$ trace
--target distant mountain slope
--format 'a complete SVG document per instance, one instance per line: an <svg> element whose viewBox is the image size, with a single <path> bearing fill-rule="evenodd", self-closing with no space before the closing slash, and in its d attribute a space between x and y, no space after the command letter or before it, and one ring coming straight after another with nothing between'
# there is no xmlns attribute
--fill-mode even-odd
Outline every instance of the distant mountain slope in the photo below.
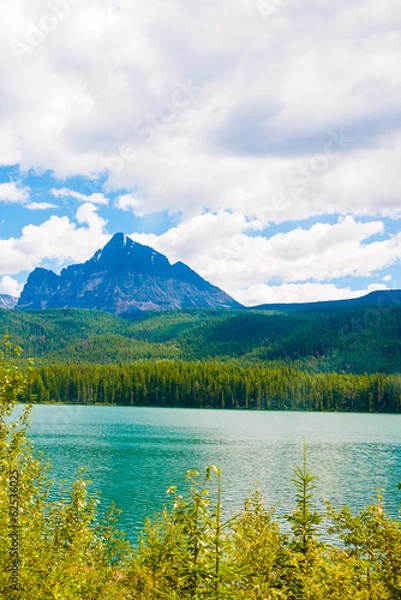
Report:
<svg viewBox="0 0 401 600"><path fill-rule="evenodd" d="M0 335L8 330L14 342L23 347L25 357L34 357L36 363L127 363L138 360L178 359L188 361L221 361L244 365L265 364L271 360L319 372L330 371L360 373L401 373L401 307L385 308L368 307L346 308L331 307L307 311L268 311L194 309L146 313L133 320L123 319L111 314L99 311L66 309L29 311L7 310L0 311Z"/></svg>
<svg viewBox="0 0 401 600"><path fill-rule="evenodd" d="M72 265L62 270L60 275L45 269L37 268L29 276L17 305L18 309L84 308L100 310L120 315L133 315L141 311L168 310L188 308L228 308L242 306L222 290L206 281L182 262L171 265L165 256L149 247L135 242L121 233L114 236L103 249L97 251L91 259L82 264Z"/></svg>
<svg viewBox="0 0 401 600"><path fill-rule="evenodd" d="M250 307L253 310L265 310L294 311L311 310L333 308L342 308L373 307L381 308L382 307L401 307L401 290L377 290L361 297L342 300L323 301L299 303L290 303L286 304L282 303L266 304Z"/></svg>
<svg viewBox="0 0 401 600"><path fill-rule="evenodd" d="M18 301L18 299L12 296L5 294L0 294L0 308L11 309L15 307Z"/></svg>

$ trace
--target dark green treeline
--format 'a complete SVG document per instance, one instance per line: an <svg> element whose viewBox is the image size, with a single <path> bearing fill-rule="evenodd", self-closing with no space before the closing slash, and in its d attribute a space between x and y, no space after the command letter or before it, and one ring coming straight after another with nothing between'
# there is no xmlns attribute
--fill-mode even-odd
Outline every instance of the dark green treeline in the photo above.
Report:
<svg viewBox="0 0 401 600"><path fill-rule="evenodd" d="M231 363L170 361L165 360L124 365L98 365L94 364L41 366L30 371L28 386L20 400L27 402L33 396L36 402L93 403L144 406L276 410L302 410L401 413L401 375L369 374L358 375L331 373L314 373L297 370L289 366L262 366L242 367Z"/></svg>

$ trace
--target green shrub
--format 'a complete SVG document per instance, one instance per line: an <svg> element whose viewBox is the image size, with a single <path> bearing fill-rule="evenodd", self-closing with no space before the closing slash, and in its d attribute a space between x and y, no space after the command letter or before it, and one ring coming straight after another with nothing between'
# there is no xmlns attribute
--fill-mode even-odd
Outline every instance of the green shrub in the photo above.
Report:
<svg viewBox="0 0 401 600"><path fill-rule="evenodd" d="M11 420L20 394L26 383L25 377L13 364L12 358L20 353L6 336L0 356L0 460L1 464L0 485L0 598L8 599L15 597L21 600L68 600L83 599L88 600L129 598L124 591L124 578L123 571L130 556L129 546L114 525L116 515L112 510L103 522L97 521L97 499L87 493L87 483L80 474L69 495L52 502L48 501L51 484L49 477L49 465L36 455L27 435L31 406L26 407L17 420Z"/></svg>

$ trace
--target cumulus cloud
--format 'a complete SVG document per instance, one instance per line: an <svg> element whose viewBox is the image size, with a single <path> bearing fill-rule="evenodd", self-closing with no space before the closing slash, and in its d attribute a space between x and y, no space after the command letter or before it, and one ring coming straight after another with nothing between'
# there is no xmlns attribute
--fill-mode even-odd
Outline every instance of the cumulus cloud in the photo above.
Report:
<svg viewBox="0 0 401 600"><path fill-rule="evenodd" d="M21 186L15 182L8 182L6 183L0 183L0 202L9 203L14 203L23 204L29 201L30 196L30 192L29 188L25 186Z"/></svg>
<svg viewBox="0 0 401 600"><path fill-rule="evenodd" d="M4 240L0 240L0 254L2 258L0 269L0 275L10 275L29 270L39 266L46 266L52 261L60 268L69 264L85 261L91 257L96 250L104 246L111 237L104 230L106 222L96 214L96 206L85 204L79 207L77 215L77 221L85 226L78 226L66 216L62 217L53 216L46 221L39 225L28 225L23 228L21 237Z"/></svg>
<svg viewBox="0 0 401 600"><path fill-rule="evenodd" d="M117 197L115 201L115 207L120 210L131 211L136 215L140 216L143 214L140 208L143 204L143 201L132 194L124 194Z"/></svg>
<svg viewBox="0 0 401 600"><path fill-rule="evenodd" d="M145 234L132 234L137 241L153 246L174 260L182 260L208 279L238 297L247 294L242 289L254 286L263 286L271 282L286 284L293 284L310 280L317 282L326 282L332 279L349 276L369 276L401 259L401 234L370 240L371 236L384 237L384 227L381 221L360 222L349 216L339 219L336 224L317 223L307 229L299 227L286 233L265 237L258 233L259 222L246 220L241 214L222 212L197 216L160 236ZM329 287L319 288L321 292L335 290ZM258 293L265 288L257 287ZM292 287L293 292L300 288Z"/></svg>
<svg viewBox="0 0 401 600"><path fill-rule="evenodd" d="M102 234L107 223L107 221L99 216L96 210L96 206L88 202L78 207L76 215L77 222L83 224L87 224L92 233L96 235L102 235Z"/></svg>
<svg viewBox="0 0 401 600"><path fill-rule="evenodd" d="M22 167L53 169L57 176L109 174L108 189L137 188L148 212L163 210L198 213L204 210L234 209L248 216L283 221L293 212L295 219L328 213L399 214L400 104L401 81L399 70L400 38L392 34L401 20L398 0L366 0L362 3L337 2L330 5L312 0L300 10L290 2L268 20L256 1L234 3L224 0L190 7L177 0L168 3L156 0L146 3L135 0L68 2L68 14L45 19L50 10L41 3L5 0L2 4L5 43L10 55L4 57L2 82L7 98L2 120L10 143L10 162L18 151ZM32 49L16 61L12 40L29 43ZM105 202L100 193L98 199L74 197L82 201ZM341 142L342 131L351 143ZM281 209L277 198L284 198Z"/></svg>
<svg viewBox="0 0 401 600"><path fill-rule="evenodd" d="M17 280L12 278L8 276L3 276L0 280L0 294L4 294L16 297L19 297L23 287Z"/></svg>
<svg viewBox="0 0 401 600"><path fill-rule="evenodd" d="M67 198L65 197L73 198L81 202L89 202L93 204L107 205L109 201L108 200L103 193L96 192L88 195L66 188L62 188L58 189L52 189L51 191L52 195L56 198Z"/></svg>

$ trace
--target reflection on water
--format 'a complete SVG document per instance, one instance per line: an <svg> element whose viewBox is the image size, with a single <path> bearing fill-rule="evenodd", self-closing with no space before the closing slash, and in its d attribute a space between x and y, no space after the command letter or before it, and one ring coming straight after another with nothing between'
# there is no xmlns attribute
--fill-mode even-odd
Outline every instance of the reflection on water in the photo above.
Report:
<svg viewBox="0 0 401 600"><path fill-rule="evenodd" d="M31 438L37 447L50 457L56 482L73 480L79 465L87 466L87 477L93 481L92 490L101 492L101 505L104 510L114 501L123 511L119 524L134 541L146 517L158 512L167 501L166 490L170 484L183 488L187 469L203 470L209 464L218 464L223 472L224 503L226 515L240 508L247 493L258 484L267 505L278 504L277 511L280 515L294 508L294 489L291 480L293 467L302 462L303 435L307 438L309 466L318 477L315 494L317 506L325 499L330 499L336 507L346 503L356 510L376 501L376 489L385 489L385 508L393 517L397 515L400 495L396 487L401 478L401 415L376 415L317 413L249 412L122 407L76 406L39 406L34 406Z"/></svg>

